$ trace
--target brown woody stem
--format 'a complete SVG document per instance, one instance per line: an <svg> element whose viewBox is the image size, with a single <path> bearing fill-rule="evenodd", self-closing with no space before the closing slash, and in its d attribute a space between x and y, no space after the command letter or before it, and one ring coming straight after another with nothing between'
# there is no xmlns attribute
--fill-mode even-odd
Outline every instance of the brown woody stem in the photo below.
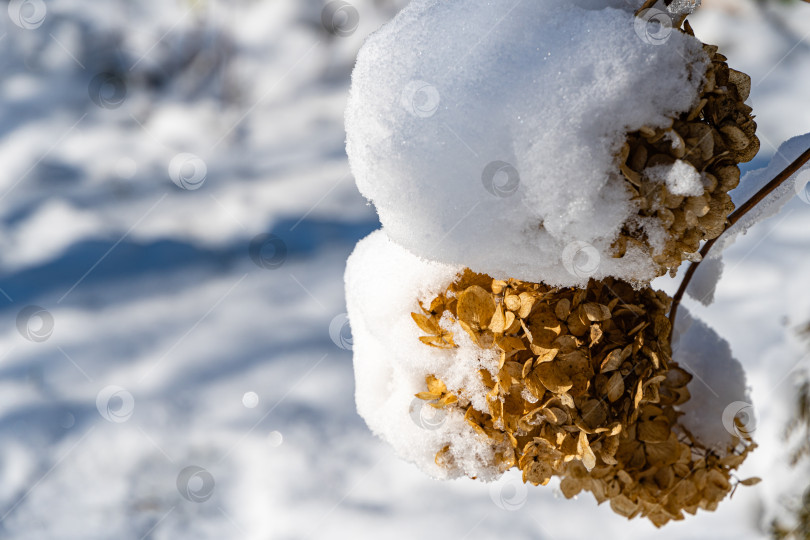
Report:
<svg viewBox="0 0 810 540"><path fill-rule="evenodd" d="M728 217L724 232L730 228L799 170L805 164L810 160L810 149L808 149L795 160ZM706 257L711 248L723 233L721 235L705 243L700 251L701 261L691 263L678 290L674 296L669 315L669 319L673 329L676 321L677 310L690 282L702 260Z"/></svg>
<svg viewBox="0 0 810 540"><path fill-rule="evenodd" d="M657 0L646 0L642 6L635 12L636 17L637 16L642 12L647 9L651 8L656 4Z"/></svg>

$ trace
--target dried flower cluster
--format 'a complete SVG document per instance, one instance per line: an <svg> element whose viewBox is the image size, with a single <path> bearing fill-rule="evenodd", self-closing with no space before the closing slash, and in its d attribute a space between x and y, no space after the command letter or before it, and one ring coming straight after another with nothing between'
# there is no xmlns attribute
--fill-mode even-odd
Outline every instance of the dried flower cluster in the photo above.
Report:
<svg viewBox="0 0 810 540"><path fill-rule="evenodd" d="M705 75L706 81L695 107L672 121L670 126L663 128L644 128L630 134L619 156L619 166L638 205L640 218L655 218L668 233L663 251L653 253L653 259L660 267L660 275L668 269L673 273L684 260L699 260L698 252L701 241L717 238L724 229L727 218L735 209L728 192L739 184L740 174L738 164L752 160L760 148L751 108L745 104L752 84L748 75L729 68L723 55L719 53L717 46L703 45L711 61ZM675 195L662 183L649 178L644 171L652 167L671 165L677 160L687 161L702 175L704 194L697 196ZM635 223L627 223L615 245L615 256L622 257L630 244L635 244L650 250L647 238ZM694 35L687 21L684 32Z"/></svg>
<svg viewBox="0 0 810 540"><path fill-rule="evenodd" d="M681 509L711 508L730 491L729 470L741 462L746 453L717 460L710 454L695 458L696 442L679 439L676 406L690 399L686 385L692 377L672 362L670 346L669 297L648 287L638 290L619 280L590 281L585 289L559 288L515 280L502 281L468 271L419 313L411 313L415 322L427 335L419 338L427 345L440 348L457 347L447 319L457 322L479 348L498 350L500 357L497 371L479 370L479 375L487 389L487 412L472 408L462 388L452 392L434 375L427 376L427 390L416 395L438 408L455 407L465 410L465 418L478 434L488 438L495 449L495 466L504 471L515 466L522 470L524 481L545 486L553 475L564 476L564 491L568 497L583 489L592 491L599 502L610 500L615 511L630 517L640 513L658 525L679 517ZM437 465L453 468L452 449L448 443L436 456ZM663 505L660 509L648 506L657 501Z"/></svg>
<svg viewBox="0 0 810 540"><path fill-rule="evenodd" d="M638 289L619 279L592 280L583 288L554 288L541 283L496 279L467 270L419 313L411 313L416 324L427 334L419 338L426 345L443 349L457 348L458 332L469 334L474 346L499 353L498 365L478 372L486 392L486 410L475 409L465 388L450 388L434 374L426 376L427 390L416 395L437 408L457 408L480 437L486 437L493 447L493 466L502 472L514 467L521 469L524 481L543 486L557 475L566 498L589 490L599 502L609 501L613 510L626 517L645 516L658 527L701 509L711 510L739 484L751 485L759 479L737 481L731 474L756 446L743 429L728 448L705 449L679 421L679 407L691 398L686 386L692 377L671 359L671 324L667 316L673 299L646 286ZM662 128L646 127L630 134L618 157L618 166L639 209L638 217L626 223L614 246L614 256L622 258L632 244L650 252L661 274L674 272L684 260L698 261L701 242L719 237L735 207L728 193L740 182L739 163L750 161L760 149L751 108L744 104L750 90L750 77L730 68L715 46L702 46L710 60L697 105ZM436 454L436 464L451 469L455 467L453 447L448 443ZM663 247L653 248L659 241L647 226L653 220L666 231ZM681 179L676 167L693 174L691 183ZM694 36L687 22L683 31Z"/></svg>
<svg viewBox="0 0 810 540"><path fill-rule="evenodd" d="M600 463L590 471L579 462L571 462L562 476L561 489L566 498L574 497L582 490L591 492L600 504L607 500L614 511L630 519L639 515L647 518L659 528L671 520L684 519L683 511L694 515L699 509L714 511L721 500L734 491L737 485L753 485L759 482L758 477L739 481L731 474L756 446L743 429L739 430L743 438L736 438L731 448L725 449L721 455L700 445L678 421L677 405L689 399L683 370L672 368L660 388L660 401L641 405L636 423L627 427L615 455L615 463Z"/></svg>

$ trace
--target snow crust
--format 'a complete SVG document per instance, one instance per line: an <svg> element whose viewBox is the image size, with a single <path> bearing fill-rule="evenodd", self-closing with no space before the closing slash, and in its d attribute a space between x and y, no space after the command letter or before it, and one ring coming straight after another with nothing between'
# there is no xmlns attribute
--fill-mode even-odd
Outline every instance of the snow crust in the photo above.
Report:
<svg viewBox="0 0 810 540"><path fill-rule="evenodd" d="M680 419L681 423L705 446L724 454L733 444L733 437L742 434L733 422L735 415L752 432L755 424L753 406L748 390L745 372L739 361L733 356L729 343L705 323L693 317L683 306L679 311L673 338L673 359L694 376L688 387L691 399L679 408L684 414Z"/></svg>
<svg viewBox="0 0 810 540"><path fill-rule="evenodd" d="M664 126L672 116L690 109L700 87L707 60L697 39L672 31L664 46L655 45L638 30L632 7L622 2L542 0L516 3L511 1L414 0L393 20L370 37L358 55L346 114L347 152L360 192L374 204L390 238L421 257L461 266L502 278L510 277L565 286L582 285L590 277L612 276L635 281L651 279L656 271L649 255L634 247L622 260L610 257L610 247L624 223L637 213L615 161L627 133L643 126ZM585 243L599 257L588 273L567 271L564 261L567 246ZM697 189L694 179L678 177L674 184L686 191ZM654 220L641 224L653 239L663 239Z"/></svg>

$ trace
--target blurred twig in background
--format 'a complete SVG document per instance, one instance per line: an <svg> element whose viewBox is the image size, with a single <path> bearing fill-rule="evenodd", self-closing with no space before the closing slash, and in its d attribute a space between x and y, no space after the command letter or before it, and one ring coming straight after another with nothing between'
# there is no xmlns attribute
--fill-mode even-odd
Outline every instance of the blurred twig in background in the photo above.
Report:
<svg viewBox="0 0 810 540"><path fill-rule="evenodd" d="M806 372L798 386L794 408L792 416L785 429L784 438L787 442L796 441L794 446L791 450L791 466L795 467L810 456L810 376ZM810 486L805 489L801 497L786 501L785 505L786 509L790 514L792 523L786 524L775 518L771 523L771 536L776 540L810 540ZM810 322L799 330L799 334L810 343Z"/></svg>

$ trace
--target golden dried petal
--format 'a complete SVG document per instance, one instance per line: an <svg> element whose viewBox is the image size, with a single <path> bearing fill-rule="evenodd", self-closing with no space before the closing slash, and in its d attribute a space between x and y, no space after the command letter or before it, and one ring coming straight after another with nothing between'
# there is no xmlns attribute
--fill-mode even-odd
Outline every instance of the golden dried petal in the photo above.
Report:
<svg viewBox="0 0 810 540"><path fill-rule="evenodd" d="M622 357L622 349L615 349L609 353L601 363L601 372L603 373L616 370L620 367L623 360Z"/></svg>
<svg viewBox="0 0 810 540"><path fill-rule="evenodd" d="M431 303L429 312L440 316L442 315L446 308L446 299L443 293L438 296L439 297L434 298Z"/></svg>
<svg viewBox="0 0 810 540"><path fill-rule="evenodd" d="M739 484L746 486L751 486L759 484L761 482L761 478L757 477L752 477L747 479L739 481Z"/></svg>
<svg viewBox="0 0 810 540"><path fill-rule="evenodd" d="M653 366L656 370L660 369L661 365L660 360L658 354L653 351L650 351L649 355L648 355L653 364Z"/></svg>
<svg viewBox="0 0 810 540"><path fill-rule="evenodd" d="M446 385L432 374L426 376L426 384L429 392L433 393L444 394L447 390Z"/></svg>
<svg viewBox="0 0 810 540"><path fill-rule="evenodd" d="M623 396L625 388L624 383L624 379L620 372L615 371L607 382L606 392L608 399L611 403L615 402Z"/></svg>
<svg viewBox="0 0 810 540"><path fill-rule="evenodd" d="M508 361L504 366L509 375L513 378L519 380L522 376L523 366L521 363L514 361ZM507 383L503 380L504 384Z"/></svg>
<svg viewBox="0 0 810 540"><path fill-rule="evenodd" d="M740 100L744 102L748 99L751 87L751 78L746 74L729 68L728 73L729 82L736 87Z"/></svg>
<svg viewBox="0 0 810 540"><path fill-rule="evenodd" d="M466 322L462 320L458 320L459 326L470 336L473 341L477 341L478 337L478 330Z"/></svg>
<svg viewBox="0 0 810 540"><path fill-rule="evenodd" d="M462 291L472 286L477 286L485 290L491 287L492 283L492 278L485 274L481 274L474 272L467 268L462 273L456 282L451 286L454 291Z"/></svg>
<svg viewBox="0 0 810 540"><path fill-rule="evenodd" d="M570 314L571 308L571 302L568 298L564 298L557 302L555 309L555 314L558 319L562 321L566 320Z"/></svg>
<svg viewBox="0 0 810 540"><path fill-rule="evenodd" d="M559 321L550 309L536 309L529 320L529 326L532 343L547 348L552 348L552 344L557 337L562 333L562 328Z"/></svg>
<svg viewBox="0 0 810 540"><path fill-rule="evenodd" d="M615 512L627 518L633 517L638 509L638 505L630 499L624 495L620 495L610 500L611 509Z"/></svg>
<svg viewBox="0 0 810 540"><path fill-rule="evenodd" d="M522 351L527 349L522 339L517 337L511 336L501 336L496 338L495 339L495 343L508 355L515 351Z"/></svg>
<svg viewBox="0 0 810 540"><path fill-rule="evenodd" d="M542 383L537 375L534 371L532 371L525 377L523 382L526 387L533 396L538 399L542 398L546 391L545 387Z"/></svg>
<svg viewBox="0 0 810 540"><path fill-rule="evenodd" d="M578 456L587 470L590 471L596 466L596 458L590 446L587 436L584 432L580 432L577 442L577 452Z"/></svg>
<svg viewBox="0 0 810 540"><path fill-rule="evenodd" d="M480 377L481 377L482 381L487 388L493 388L496 384L492 377L492 374L488 370L484 369L480 369L478 372Z"/></svg>
<svg viewBox="0 0 810 540"><path fill-rule="evenodd" d="M505 323L505 318L502 306L498 304L489 324L489 328L492 332L496 334L503 334L506 328Z"/></svg>
<svg viewBox="0 0 810 540"><path fill-rule="evenodd" d="M718 460L718 464L729 467L734 468L742 464L746 456L741 454L730 454Z"/></svg>
<svg viewBox="0 0 810 540"><path fill-rule="evenodd" d="M646 459L649 465L655 467L661 467L673 464L677 462L679 455L679 443L675 440L669 440L665 442L655 443L646 443L644 446Z"/></svg>
<svg viewBox="0 0 810 540"><path fill-rule="evenodd" d="M534 295L528 292L523 292L519 295L520 305L518 315L521 318L525 318L529 316L536 299Z"/></svg>
<svg viewBox="0 0 810 540"><path fill-rule="evenodd" d="M667 373L666 379L667 385L673 388L680 388L686 386L692 379L692 375L677 366L672 366L670 370Z"/></svg>
<svg viewBox="0 0 810 540"><path fill-rule="evenodd" d="M582 419L586 424L592 430L605 425L607 421L608 409L606 405L602 400L590 399L583 404L581 410Z"/></svg>
<svg viewBox="0 0 810 540"><path fill-rule="evenodd" d="M571 309L577 308L585 299L587 295L587 289L577 289L574 294L571 301Z"/></svg>
<svg viewBox="0 0 810 540"><path fill-rule="evenodd" d="M569 393L573 396L579 396L583 395L587 393L590 387L590 378L592 374L588 375L580 373L577 373L571 376L573 385Z"/></svg>
<svg viewBox="0 0 810 540"><path fill-rule="evenodd" d="M547 485L553 473L551 468L547 463L540 461L530 461L523 470L523 482L530 482L535 485Z"/></svg>
<svg viewBox="0 0 810 540"><path fill-rule="evenodd" d="M726 143L734 150L737 151L743 150L748 147L751 141L740 128L733 124L728 124L721 127L720 130Z"/></svg>
<svg viewBox="0 0 810 540"><path fill-rule="evenodd" d="M571 378L579 374L584 376L588 380L593 374L593 370L590 361L586 355L582 350L576 350L569 353L559 354L556 362L560 369L564 371Z"/></svg>
<svg viewBox="0 0 810 540"><path fill-rule="evenodd" d="M475 335L475 340L479 347L483 349L488 349L492 348L495 344L495 336L493 332L487 328L483 330Z"/></svg>
<svg viewBox="0 0 810 540"><path fill-rule="evenodd" d="M464 290L458 297L456 311L459 320L464 322L474 329L486 328L489 324L496 308L495 301L493 295L476 284Z"/></svg>
<svg viewBox="0 0 810 540"><path fill-rule="evenodd" d="M571 499L577 495L583 490L585 485L583 481L579 479L574 478L570 476L565 476L567 477L563 478L560 484L560 488L563 494L567 499Z"/></svg>
<svg viewBox="0 0 810 540"><path fill-rule="evenodd" d="M572 352L579 349L582 344L575 336L569 334L565 334L560 336L555 339L553 343L553 347L559 348L561 353L567 353Z"/></svg>
<svg viewBox="0 0 810 540"><path fill-rule="evenodd" d="M532 375L536 376L546 389L556 394L561 394L569 390L573 385L571 378L564 373L554 362L545 362L537 365L532 371Z"/></svg>
<svg viewBox="0 0 810 540"><path fill-rule="evenodd" d="M429 334L433 335L441 333L441 329L437 323L433 318L429 318L422 314L415 313L411 313L412 318L420 329Z"/></svg>
<svg viewBox="0 0 810 540"><path fill-rule="evenodd" d="M533 365L533 358L528 358L530 359L526 360L521 371L521 378L524 379L527 377Z"/></svg>
<svg viewBox="0 0 810 540"><path fill-rule="evenodd" d="M517 331L520 327L519 321L516 318L515 314L508 310L505 314L504 331L508 333L513 333Z"/></svg>
<svg viewBox="0 0 810 540"><path fill-rule="evenodd" d="M589 332L590 327L590 323L585 324L580 316L580 309L571 313L567 319L566 323L571 334L578 337L582 337ZM587 322L587 317L584 318Z"/></svg>
<svg viewBox="0 0 810 540"><path fill-rule="evenodd" d="M600 342L603 336L603 331L600 325L596 324L592 324L590 328L590 346L592 347Z"/></svg>
<svg viewBox="0 0 810 540"><path fill-rule="evenodd" d="M549 407L551 408L542 409L541 412L546 418L550 422L556 425L560 425L568 422L570 418L567 412L559 408L553 407Z"/></svg>
<svg viewBox="0 0 810 540"><path fill-rule="evenodd" d="M606 463L611 464L617 463L614 457L620 445L620 440L618 436L614 436L603 439L599 454L601 459Z"/></svg>
<svg viewBox="0 0 810 540"><path fill-rule="evenodd" d="M637 384L634 396L634 408L636 408L637 409L640 403L643 396L643 391L642 382L640 379Z"/></svg>
<svg viewBox="0 0 810 540"><path fill-rule="evenodd" d="M536 345L532 345L531 348L532 352L537 355L535 364L540 364L545 362L549 362L555 359L559 351L560 350L555 348L547 349Z"/></svg>
<svg viewBox="0 0 810 540"><path fill-rule="evenodd" d="M594 322L600 322L611 318L611 313L607 306L600 304L591 302L584 304L583 309L589 321Z"/></svg>
<svg viewBox="0 0 810 540"><path fill-rule="evenodd" d="M520 309L520 298L516 295L507 295L504 300L504 304L508 310L516 312Z"/></svg>
<svg viewBox="0 0 810 540"><path fill-rule="evenodd" d="M563 393L558 396L560 400L561 404L571 409L575 408L575 404L573 398L570 394L566 393Z"/></svg>
<svg viewBox="0 0 810 540"><path fill-rule="evenodd" d="M675 476L672 467L665 467L658 470L658 472L654 476L654 478L658 487L663 490L668 490L673 484L675 480Z"/></svg>

